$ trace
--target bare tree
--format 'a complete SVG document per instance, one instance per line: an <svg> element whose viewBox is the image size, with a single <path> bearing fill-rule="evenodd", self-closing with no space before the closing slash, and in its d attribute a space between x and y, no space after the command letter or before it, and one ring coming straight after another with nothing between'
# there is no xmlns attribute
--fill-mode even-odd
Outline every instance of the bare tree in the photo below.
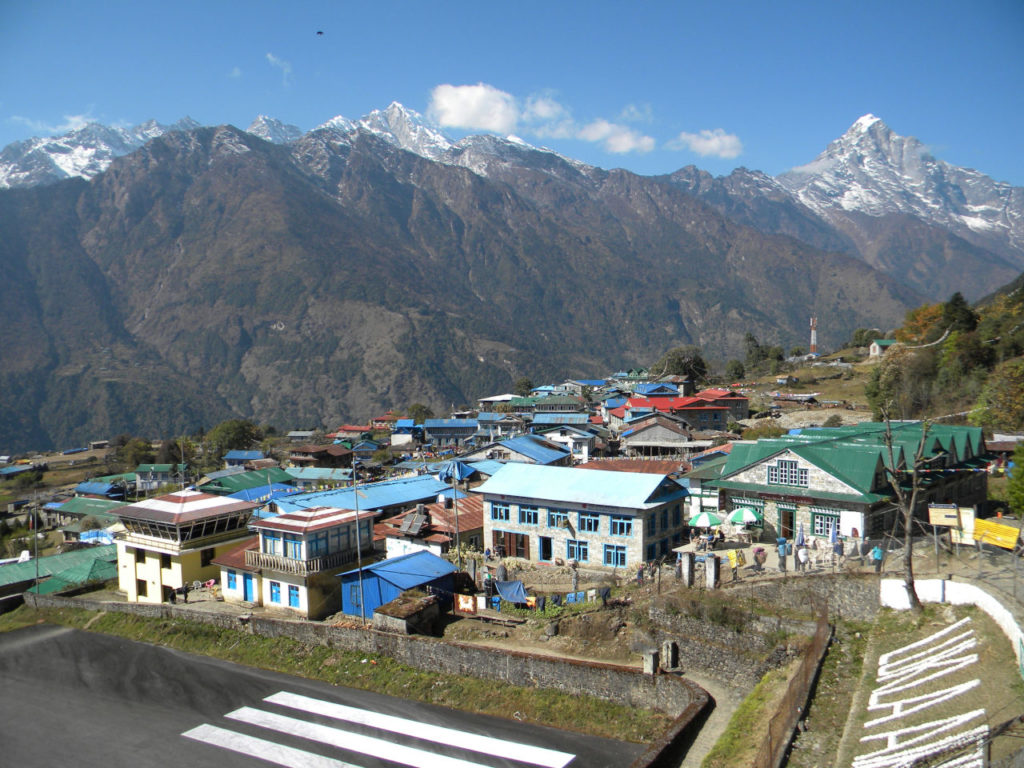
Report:
<svg viewBox="0 0 1024 768"><path fill-rule="evenodd" d="M921 482L921 470L931 460L924 457L925 448L930 425L927 421L923 422L919 441L909 469L896 464L890 416L883 410L883 416L885 423L885 434L884 438L889 460L885 470L895 493L903 527L904 549L904 582L911 610L920 613L923 607L916 593L913 566L913 515L916 508ZM909 472L910 493L903 486L902 481Z"/></svg>

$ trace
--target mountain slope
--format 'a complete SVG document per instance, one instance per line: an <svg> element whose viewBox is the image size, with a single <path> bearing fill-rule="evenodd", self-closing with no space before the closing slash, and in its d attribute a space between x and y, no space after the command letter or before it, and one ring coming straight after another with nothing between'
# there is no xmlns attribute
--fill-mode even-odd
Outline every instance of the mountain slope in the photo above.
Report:
<svg viewBox="0 0 1024 768"><path fill-rule="evenodd" d="M816 250L790 237L768 236L730 221L672 184L619 171L603 172L505 140L452 145L444 163L399 148L389 136L362 126L340 133L334 124L279 146L228 126L166 133L112 164L90 182L68 181L37 188L0 192L0 217L16 236L0 253L0 267L21 276L18 303L36 335L0 350L0 369L20 360L19 379L0 389L0 410L24 413L33 431L0 425L0 443L10 447L62 445L126 430L165 435L236 415L286 427L332 424L419 400L441 410L511 386L515 379L592 375L654 359L670 346L697 342L713 357L738 356L747 331L783 345L804 343L809 314L835 319L818 327L822 345L837 343L858 326L893 323L922 298L851 257ZM486 175L453 162L468 156Z"/></svg>

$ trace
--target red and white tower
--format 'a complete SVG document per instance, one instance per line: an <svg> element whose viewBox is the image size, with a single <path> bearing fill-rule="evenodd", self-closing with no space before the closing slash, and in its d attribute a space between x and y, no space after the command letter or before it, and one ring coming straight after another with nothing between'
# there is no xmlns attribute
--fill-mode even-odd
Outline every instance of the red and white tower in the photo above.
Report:
<svg viewBox="0 0 1024 768"><path fill-rule="evenodd" d="M810 317L810 347L809 352L812 356L817 354L817 319L814 317Z"/></svg>

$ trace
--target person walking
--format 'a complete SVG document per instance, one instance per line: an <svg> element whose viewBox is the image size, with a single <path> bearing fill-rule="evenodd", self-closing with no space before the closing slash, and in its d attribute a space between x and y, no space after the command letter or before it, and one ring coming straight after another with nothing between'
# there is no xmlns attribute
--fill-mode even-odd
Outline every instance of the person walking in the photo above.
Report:
<svg viewBox="0 0 1024 768"><path fill-rule="evenodd" d="M875 572L880 574L884 556L884 553L881 547L877 543L871 551L871 558L873 562Z"/></svg>
<svg viewBox="0 0 1024 768"><path fill-rule="evenodd" d="M809 552L806 545L803 545L798 548L796 556L796 567L797 571L804 572L808 571Z"/></svg>
<svg viewBox="0 0 1024 768"><path fill-rule="evenodd" d="M788 541L783 537L779 537L777 540L777 548L779 560L779 571L785 573L786 571L786 557L788 553Z"/></svg>

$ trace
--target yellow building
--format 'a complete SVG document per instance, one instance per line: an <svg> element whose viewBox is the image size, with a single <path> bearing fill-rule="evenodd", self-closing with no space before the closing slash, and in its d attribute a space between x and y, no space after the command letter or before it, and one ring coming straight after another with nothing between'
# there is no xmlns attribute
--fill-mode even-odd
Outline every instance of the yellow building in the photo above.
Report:
<svg viewBox="0 0 1024 768"><path fill-rule="evenodd" d="M196 581L205 582L219 577L219 568L212 562L214 558L236 548L242 540L251 535L246 527L257 504L190 490L184 490L119 508L115 512L127 530L117 538L119 588L131 602L156 603L167 601L172 592Z"/></svg>

